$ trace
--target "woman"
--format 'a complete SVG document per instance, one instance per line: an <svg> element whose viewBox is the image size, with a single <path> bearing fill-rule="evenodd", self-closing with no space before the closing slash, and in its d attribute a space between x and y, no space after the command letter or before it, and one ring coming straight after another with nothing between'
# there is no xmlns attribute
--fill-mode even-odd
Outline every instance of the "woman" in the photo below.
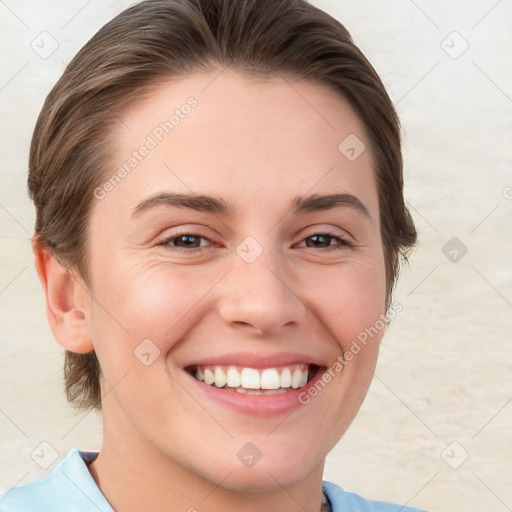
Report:
<svg viewBox="0 0 512 512"><path fill-rule="evenodd" d="M404 203L399 124L392 104L377 74L337 20L301 0L148 0L128 9L102 28L77 54L47 98L35 128L30 156L29 187L37 212L34 246L36 267L46 293L48 319L55 338L66 350L65 376L68 399L78 407L102 409L104 437L100 454L72 450L47 479L10 490L1 500L2 510L197 510L278 511L407 510L411 508L366 500L322 479L325 458L353 420L370 385L384 328L396 309L391 299L400 261L414 245L417 233Z"/></svg>

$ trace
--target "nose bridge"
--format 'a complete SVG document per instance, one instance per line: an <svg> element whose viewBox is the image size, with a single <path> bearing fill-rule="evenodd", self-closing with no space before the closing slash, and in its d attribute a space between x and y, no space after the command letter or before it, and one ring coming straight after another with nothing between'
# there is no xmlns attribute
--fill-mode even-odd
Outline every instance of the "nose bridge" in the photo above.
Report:
<svg viewBox="0 0 512 512"><path fill-rule="evenodd" d="M225 323L233 324L246 324L262 332L269 332L290 323L299 323L305 312L305 305L297 295L291 281L292 277L286 267L286 263L275 249L265 248L249 236L236 249L233 259L233 268L223 287L220 308L220 314Z"/></svg>

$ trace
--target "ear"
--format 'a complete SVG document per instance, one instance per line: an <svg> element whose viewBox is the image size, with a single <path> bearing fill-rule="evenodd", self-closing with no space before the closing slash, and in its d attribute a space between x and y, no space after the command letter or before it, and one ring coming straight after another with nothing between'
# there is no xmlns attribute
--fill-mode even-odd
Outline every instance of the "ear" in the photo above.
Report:
<svg viewBox="0 0 512 512"><path fill-rule="evenodd" d="M87 353L94 350L88 331L88 323L89 311L87 298L88 294L86 286L77 276L73 276L68 269L64 268L48 246L36 238L32 241L36 269L44 289L47 307L47 316L51 330L57 342L69 351L77 353Z"/></svg>

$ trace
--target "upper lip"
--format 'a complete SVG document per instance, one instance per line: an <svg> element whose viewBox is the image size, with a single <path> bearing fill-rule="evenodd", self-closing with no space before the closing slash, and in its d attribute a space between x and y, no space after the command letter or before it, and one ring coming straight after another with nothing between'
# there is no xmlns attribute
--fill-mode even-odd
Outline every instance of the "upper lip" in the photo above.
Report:
<svg viewBox="0 0 512 512"><path fill-rule="evenodd" d="M253 352L240 352L238 353L231 353L223 355L218 355L210 357L204 357L200 359L192 361L184 366L186 367L195 366L219 365L226 366L238 366L258 369L271 368L289 365L296 363L304 363L319 366L324 366L324 364L319 358L309 355L304 354L287 352L272 354L260 354Z"/></svg>

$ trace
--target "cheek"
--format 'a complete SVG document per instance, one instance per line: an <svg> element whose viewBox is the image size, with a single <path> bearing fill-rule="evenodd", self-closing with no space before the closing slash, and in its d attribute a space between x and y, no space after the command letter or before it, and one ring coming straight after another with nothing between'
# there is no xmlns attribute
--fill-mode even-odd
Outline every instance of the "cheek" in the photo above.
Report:
<svg viewBox="0 0 512 512"><path fill-rule="evenodd" d="M203 318L212 307L208 300L208 293L222 277L210 269L202 271L191 267L183 268L157 263L141 266L131 267L113 264L109 267L105 266L96 273L95 296L91 326L91 334L101 366L105 389L115 388L115 392L109 394L107 399L115 399L125 412L131 411L133 421L137 421L140 412L145 410L145 415L156 415L164 423L166 411L157 411L148 395L161 402L173 402L176 411L186 405L181 405L171 396L174 388L172 376L168 373L166 354L173 349L178 342L186 337L198 322L199 317Z"/></svg>
<svg viewBox="0 0 512 512"><path fill-rule="evenodd" d="M318 314L340 347L340 352L348 350L354 340L364 338L364 333L375 325L379 331L383 331L382 324L382 317L385 313L385 285L384 264L377 261L362 261L356 265L334 268L330 272L320 269L313 275L309 276L315 284L313 297L311 301L312 307L316 307ZM376 335L372 338L381 338Z"/></svg>
<svg viewBox="0 0 512 512"><path fill-rule="evenodd" d="M166 264L159 261L155 261L147 264L131 266L125 262L103 267L97 274L97 283L94 289L99 299L95 308L96 341L101 344L108 336L109 344L117 344L119 351L132 351L145 339L149 339L157 345L162 352L168 351L191 327L191 321L201 310L203 314L208 293L222 277L222 273L211 269L204 269Z"/></svg>
<svg viewBox="0 0 512 512"><path fill-rule="evenodd" d="M118 343L118 349L132 352L143 339L151 339L162 352L166 352L192 329L197 320L204 317L214 306L210 301L217 293L211 293L229 269L226 265L191 266L170 264L160 260L153 260L147 263L132 263L129 258L96 266L94 288L95 293L94 340L99 343L108 336L109 344ZM377 258L360 258L358 262L330 267L312 264L304 268L291 279L299 296L344 350L365 329L372 326L384 312L385 300L385 278L384 263Z"/></svg>

